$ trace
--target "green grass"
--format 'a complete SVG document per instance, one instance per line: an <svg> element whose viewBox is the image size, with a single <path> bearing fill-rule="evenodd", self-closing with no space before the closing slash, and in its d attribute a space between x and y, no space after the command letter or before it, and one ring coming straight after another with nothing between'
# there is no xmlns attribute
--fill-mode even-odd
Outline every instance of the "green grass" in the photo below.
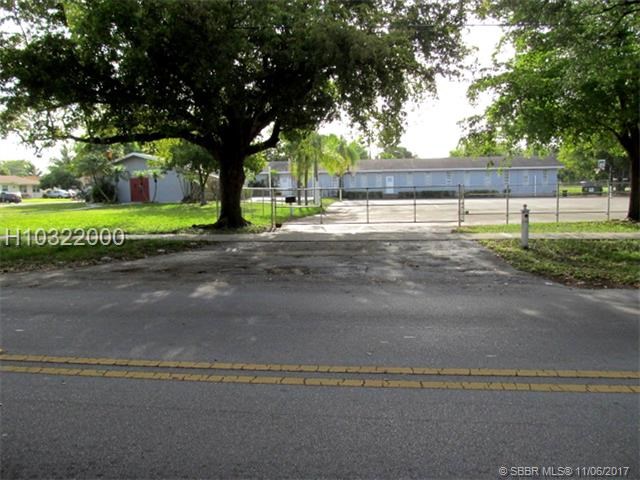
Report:
<svg viewBox="0 0 640 480"><path fill-rule="evenodd" d="M122 246L111 245L107 246L100 245L92 246L34 246L16 245L7 246L3 243L0 247L0 272L12 272L21 271L44 270L66 266L82 266L108 262L114 260L130 260L202 247L206 242L198 242L163 240L126 240Z"/></svg>
<svg viewBox="0 0 640 480"><path fill-rule="evenodd" d="M18 206L14 205L0 209L0 235L13 234L18 230L24 235L28 229L33 233L39 229L49 230L107 228L112 230L118 228L127 233L143 233L198 232L191 225L215 223L218 213L215 203L202 206L191 204L160 204L92 205L64 200L55 203L31 202ZM201 242L159 240L128 240L121 246L27 246L23 243L20 247L0 245L0 271L7 272L54 268L101 263L101 258L106 256L114 260L133 259L162 253L158 249L168 252L178 251L198 247ZM240 232L261 232L271 227L270 204L244 202L243 207L244 216L253 224ZM320 213L319 207L295 207L294 218ZM276 223L282 223L289 219L290 207L280 204L277 209ZM323 199L323 205L328 206L334 200Z"/></svg>
<svg viewBox="0 0 640 480"><path fill-rule="evenodd" d="M574 196L579 195L583 195L582 186L580 185L560 185L559 189L561 193L566 191L568 195ZM602 194L605 195L608 191L608 186L603 186ZM591 193L590 196L596 195L596 193Z"/></svg>
<svg viewBox="0 0 640 480"><path fill-rule="evenodd" d="M22 204L36 204L49 202L50 203L54 202L57 203L74 203L72 202L78 203L77 201L69 199L59 198L23 198Z"/></svg>
<svg viewBox="0 0 640 480"><path fill-rule="evenodd" d="M560 184L559 189L561 193L566 191L569 196L580 196L585 195L592 196L597 195L601 192L595 193L586 193L582 191L583 187L582 185L564 185ZM606 185L602 185L602 190L601 195L606 195L610 188ZM631 190L627 187L623 191L627 192ZM622 192L620 190L618 193Z"/></svg>
<svg viewBox="0 0 640 480"><path fill-rule="evenodd" d="M620 232L640 232L640 223L625 221L586 221L581 222L540 223L530 223L530 232L535 233L572 233L581 232L596 233L609 232L613 233ZM461 227L453 231L459 233L513 233L520 232L520 223L506 225L502 224L496 225L481 225Z"/></svg>
<svg viewBox="0 0 640 480"><path fill-rule="evenodd" d="M566 284L584 287L640 287L640 240L530 240L528 251L520 248L518 240L500 240L480 241L481 244L491 249L515 268L559 281Z"/></svg>
<svg viewBox="0 0 640 480"><path fill-rule="evenodd" d="M45 204L37 203L0 208L0 227L3 227L0 233L4 234L5 227L13 233L17 230L55 229L74 228L86 229L93 228L121 228L127 233L164 233L189 231L194 224L211 224L216 221L218 212L214 202L203 206L192 204L139 204L117 205L93 205L68 201L66 202ZM242 231L249 232L265 231L271 224L270 204L266 204L245 202L243 206L244 216L253 224ZM294 217L300 217L319 213L319 207L294 208ZM289 208L281 205L277 210L277 223L284 223L289 217ZM329 205L332 199L324 199L322 204Z"/></svg>

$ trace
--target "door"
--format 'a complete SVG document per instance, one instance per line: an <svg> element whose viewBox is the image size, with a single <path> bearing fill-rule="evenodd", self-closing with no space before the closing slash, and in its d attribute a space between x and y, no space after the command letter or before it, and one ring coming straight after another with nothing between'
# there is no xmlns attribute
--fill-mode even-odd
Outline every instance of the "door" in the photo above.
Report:
<svg viewBox="0 0 640 480"><path fill-rule="evenodd" d="M134 178L130 179L130 184L131 202L149 202L149 179L145 177L142 178Z"/></svg>
<svg viewBox="0 0 640 480"><path fill-rule="evenodd" d="M393 194L394 192L394 176L386 176L385 181L385 194Z"/></svg>

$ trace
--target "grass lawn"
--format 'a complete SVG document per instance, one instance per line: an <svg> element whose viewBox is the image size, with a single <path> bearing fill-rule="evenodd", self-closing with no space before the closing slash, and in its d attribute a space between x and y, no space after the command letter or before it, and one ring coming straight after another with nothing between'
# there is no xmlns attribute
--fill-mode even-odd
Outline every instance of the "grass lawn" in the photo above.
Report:
<svg viewBox="0 0 640 480"><path fill-rule="evenodd" d="M217 218L217 208L215 202L202 206L195 204L159 204L95 205L78 202L62 201L58 203L35 203L16 206L12 205L0 209L0 234L5 235L4 228L9 229L13 234L17 230L24 231L30 229L32 232L40 228L47 230L51 229L78 228L84 229L95 228L120 228L127 233L166 233L188 231L195 224L213 224ZM265 230L271 226L270 204L244 202L243 207L244 217L253 224L243 232L259 232ZM294 217L313 215L319 213L319 207L294 208ZM284 223L289 217L289 208L283 205L277 208L277 223ZM323 199L323 205L331 204L332 199Z"/></svg>
<svg viewBox="0 0 640 480"><path fill-rule="evenodd" d="M595 233L606 232L640 232L640 223L636 223L628 221L617 221L600 221L545 223L530 223L529 230L533 233L560 233L564 232L568 233L583 232ZM459 233L513 233L520 232L520 223L506 225L502 224L492 225L481 225L461 227L453 231Z"/></svg>
<svg viewBox="0 0 640 480"><path fill-rule="evenodd" d="M0 272L6 273L20 271L44 270L66 266L82 266L108 262L114 260L130 260L202 247L206 242L175 241L167 240L126 240L122 246L111 245L107 246L98 245L94 246L23 246L0 246Z"/></svg>
<svg viewBox="0 0 640 480"><path fill-rule="evenodd" d="M69 199L59 198L23 198L22 204L29 204L52 203L78 203L78 201L73 200Z"/></svg>
<svg viewBox="0 0 640 480"><path fill-rule="evenodd" d="M215 203L202 206L195 204L140 204L118 205L95 205L61 199L56 201L34 199L24 204L0 207L0 235L11 234L31 230L32 234L39 229L85 229L96 228L121 229L126 233L148 233L199 232L191 226L197 224L211 224L215 222L218 210ZM0 272L9 272L35 270L102 263L106 261L132 259L195 248L204 243L164 240L128 240L121 246L25 246L16 247L12 241L10 246L0 245ZM258 232L267 230L271 225L270 203L244 202L243 207L244 217L253 223L241 232ZM278 204L276 222L281 224L290 218L290 207ZM300 217L319 213L319 207L295 207L293 217ZM323 199L323 206L332 203L333 199Z"/></svg>
<svg viewBox="0 0 640 480"><path fill-rule="evenodd" d="M481 244L491 249L515 268L553 279L566 284L584 287L640 287L640 240L559 240L535 239L530 241L528 250L520 249L519 240L480 241Z"/></svg>
<svg viewBox="0 0 640 480"><path fill-rule="evenodd" d="M560 192L566 191L568 195L574 196L579 195L584 195L582 189L582 185L559 185ZM608 186L604 185L602 188L602 194L604 195L608 193ZM590 193L591 196L595 195L594 193Z"/></svg>

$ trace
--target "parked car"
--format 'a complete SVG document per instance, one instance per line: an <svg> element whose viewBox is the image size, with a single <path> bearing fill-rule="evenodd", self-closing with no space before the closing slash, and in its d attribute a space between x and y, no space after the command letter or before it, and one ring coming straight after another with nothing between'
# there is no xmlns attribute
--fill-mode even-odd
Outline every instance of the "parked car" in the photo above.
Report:
<svg viewBox="0 0 640 480"><path fill-rule="evenodd" d="M20 192L6 192L2 191L4 192L0 192L0 202L9 203L19 203L22 201L22 197Z"/></svg>
<svg viewBox="0 0 640 480"><path fill-rule="evenodd" d="M43 197L46 198L71 198L71 194L66 190L60 189L53 188L55 189L50 189L43 192Z"/></svg>

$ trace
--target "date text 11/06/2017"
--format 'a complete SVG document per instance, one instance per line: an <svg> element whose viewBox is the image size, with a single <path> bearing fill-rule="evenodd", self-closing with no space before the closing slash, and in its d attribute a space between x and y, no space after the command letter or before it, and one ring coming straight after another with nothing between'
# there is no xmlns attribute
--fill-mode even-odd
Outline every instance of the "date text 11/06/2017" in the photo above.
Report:
<svg viewBox="0 0 640 480"><path fill-rule="evenodd" d="M15 246L94 246L100 245L105 246L111 245L118 246L123 245L125 240L125 234L123 230L119 228L113 229L104 228L100 229L94 228L85 229L81 228L49 229L39 228L34 230L28 229L22 231L18 229L14 231L5 228L4 243L4 247Z"/></svg>
<svg viewBox="0 0 640 480"><path fill-rule="evenodd" d="M629 476L630 472L630 467L626 466L577 466L573 467L569 466L512 466L509 468L503 464L498 470L499 477L524 478L534 478L538 477L549 478L567 477L582 478L625 478Z"/></svg>
<svg viewBox="0 0 640 480"><path fill-rule="evenodd" d="M505 464L498 469L498 477L523 478L556 478L563 477L586 478L627 478L631 470L631 467L613 466L582 466L578 467L562 466L513 466L508 468Z"/></svg>

